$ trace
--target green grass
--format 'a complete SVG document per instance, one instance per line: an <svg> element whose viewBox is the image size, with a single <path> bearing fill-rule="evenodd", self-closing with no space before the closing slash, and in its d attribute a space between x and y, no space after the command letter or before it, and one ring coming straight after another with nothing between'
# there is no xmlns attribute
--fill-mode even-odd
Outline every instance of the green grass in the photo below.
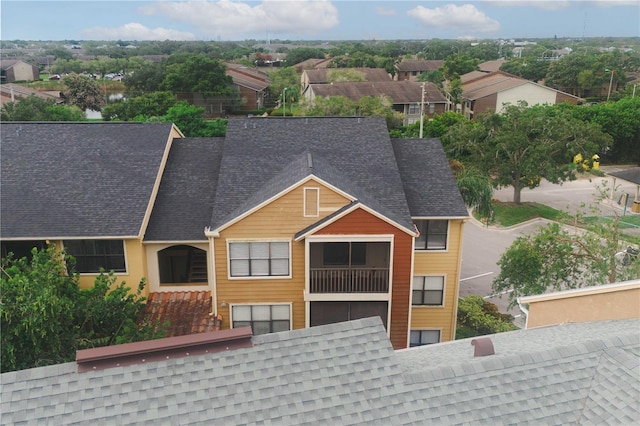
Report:
<svg viewBox="0 0 640 426"><path fill-rule="evenodd" d="M537 203L523 203L519 204L504 202L493 202L494 212L491 224L507 227L515 225L536 218L545 218L551 220L560 221L568 219L569 215L559 210Z"/></svg>

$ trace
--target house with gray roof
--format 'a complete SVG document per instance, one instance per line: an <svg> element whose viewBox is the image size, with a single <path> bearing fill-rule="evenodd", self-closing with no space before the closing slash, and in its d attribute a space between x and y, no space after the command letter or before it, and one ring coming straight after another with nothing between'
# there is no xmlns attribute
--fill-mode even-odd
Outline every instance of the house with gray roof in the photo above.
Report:
<svg viewBox="0 0 640 426"><path fill-rule="evenodd" d="M163 123L7 123L2 125L0 213L0 240L3 254L27 255L31 248L54 243L76 257L81 286L90 286L101 267L115 272L118 278L134 284L145 278L147 293L174 293L186 302L175 305L196 313L186 330L252 328L254 335L305 328L379 315L394 349L454 339L463 230L468 214L438 139L390 140L384 117L253 117L229 120L225 138L185 138L174 125ZM214 322L201 321L200 310L190 308L204 293ZM172 299L155 296L149 299L161 301Z"/></svg>
<svg viewBox="0 0 640 426"><path fill-rule="evenodd" d="M551 105L566 102L573 104L577 104L583 100L573 95L500 71L489 72L474 71L461 76L463 94L461 94L462 112L467 118L473 118L478 114L490 111L501 113L507 104L517 105L519 101L525 101L529 106L547 104Z"/></svg>
<svg viewBox="0 0 640 426"><path fill-rule="evenodd" d="M402 350L394 351L380 317L254 336L247 328L80 351L75 362L1 374L0 409L3 424L200 424L421 425L518 424L628 425L640 423L640 319L568 324L516 331Z"/></svg>
<svg viewBox="0 0 640 426"><path fill-rule="evenodd" d="M440 92L436 85L430 82L403 81L355 82L341 82L330 84L310 84L304 93L304 97L311 103L318 97L326 98L336 96L345 97L355 102L366 96L374 98L382 96L390 98L394 110L404 114L404 126L420 120L421 114L421 103L424 102L422 113L426 117L431 118L436 114L440 114L448 110L449 103L445 96Z"/></svg>
<svg viewBox="0 0 640 426"><path fill-rule="evenodd" d="M444 60L427 60L405 59L395 65L396 73L393 80L401 81L406 80L413 81L417 81L419 75L425 72L438 70L440 68L444 65Z"/></svg>

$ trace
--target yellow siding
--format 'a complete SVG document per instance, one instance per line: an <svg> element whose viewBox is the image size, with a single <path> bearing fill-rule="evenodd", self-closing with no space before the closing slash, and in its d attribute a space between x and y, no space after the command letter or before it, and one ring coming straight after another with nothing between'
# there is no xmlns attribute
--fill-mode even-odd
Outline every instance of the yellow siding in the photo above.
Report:
<svg viewBox="0 0 640 426"><path fill-rule="evenodd" d="M293 329L305 327L305 307L303 294L305 283L305 241L293 242L294 234L350 202L347 198L314 181L310 181L303 184L220 232L220 237L214 240L218 312L223 315L223 328L229 328L229 305L240 303L293 303L292 324ZM291 240L291 258L292 278L257 279L228 279L227 240ZM304 217L304 187L320 187L320 217Z"/></svg>
<svg viewBox="0 0 640 426"><path fill-rule="evenodd" d="M128 287L135 291L140 280L147 276L145 252L140 240L134 239L125 240L125 252L127 269L127 273L120 273L116 274L118 283L125 281ZM93 286L97 274L81 274L80 279L80 288L89 288ZM148 293L148 284L145 288L145 292Z"/></svg>
<svg viewBox="0 0 640 426"><path fill-rule="evenodd" d="M442 329L441 341L448 341L454 339L455 316L456 318L459 278L459 271L462 243L463 220L451 220L449 228L448 250L444 252L414 251L414 275L446 275L444 302L444 307L412 307L411 322L411 329Z"/></svg>

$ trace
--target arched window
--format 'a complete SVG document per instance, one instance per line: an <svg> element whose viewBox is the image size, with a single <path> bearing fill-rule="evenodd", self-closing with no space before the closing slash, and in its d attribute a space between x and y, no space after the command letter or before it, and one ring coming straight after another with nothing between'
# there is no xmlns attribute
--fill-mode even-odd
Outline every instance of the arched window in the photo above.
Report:
<svg viewBox="0 0 640 426"><path fill-rule="evenodd" d="M160 276L160 285L170 284L207 283L207 256L206 251L198 248L186 245L176 245L164 249L158 252L158 260Z"/></svg>

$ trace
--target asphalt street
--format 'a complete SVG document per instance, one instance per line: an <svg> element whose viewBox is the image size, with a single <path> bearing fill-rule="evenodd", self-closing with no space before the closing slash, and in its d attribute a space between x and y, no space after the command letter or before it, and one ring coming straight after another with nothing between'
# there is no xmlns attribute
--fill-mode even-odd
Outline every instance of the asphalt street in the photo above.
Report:
<svg viewBox="0 0 640 426"><path fill-rule="evenodd" d="M460 297L471 295L479 295L496 304L501 312L515 315L518 326L523 318L518 308L507 309L508 303L508 295L493 295L490 284L500 271L497 263L501 256L517 237L534 233L541 226L545 225L547 221L537 220L513 227L507 228L487 227L473 219L466 223L464 232L460 290ZM613 196L603 203L597 203L598 187L603 187L603 180L607 180L607 189L613 186L612 178L583 178L560 185L555 185L543 180L538 188L532 190L526 189L522 191L521 202L536 202L572 213L579 211L586 212L587 205L596 205L602 215L631 214L631 204L635 195L636 188L633 184L617 181ZM494 192L494 198L501 201L513 201L513 188L504 188ZM623 192L630 195L627 210L616 203Z"/></svg>

